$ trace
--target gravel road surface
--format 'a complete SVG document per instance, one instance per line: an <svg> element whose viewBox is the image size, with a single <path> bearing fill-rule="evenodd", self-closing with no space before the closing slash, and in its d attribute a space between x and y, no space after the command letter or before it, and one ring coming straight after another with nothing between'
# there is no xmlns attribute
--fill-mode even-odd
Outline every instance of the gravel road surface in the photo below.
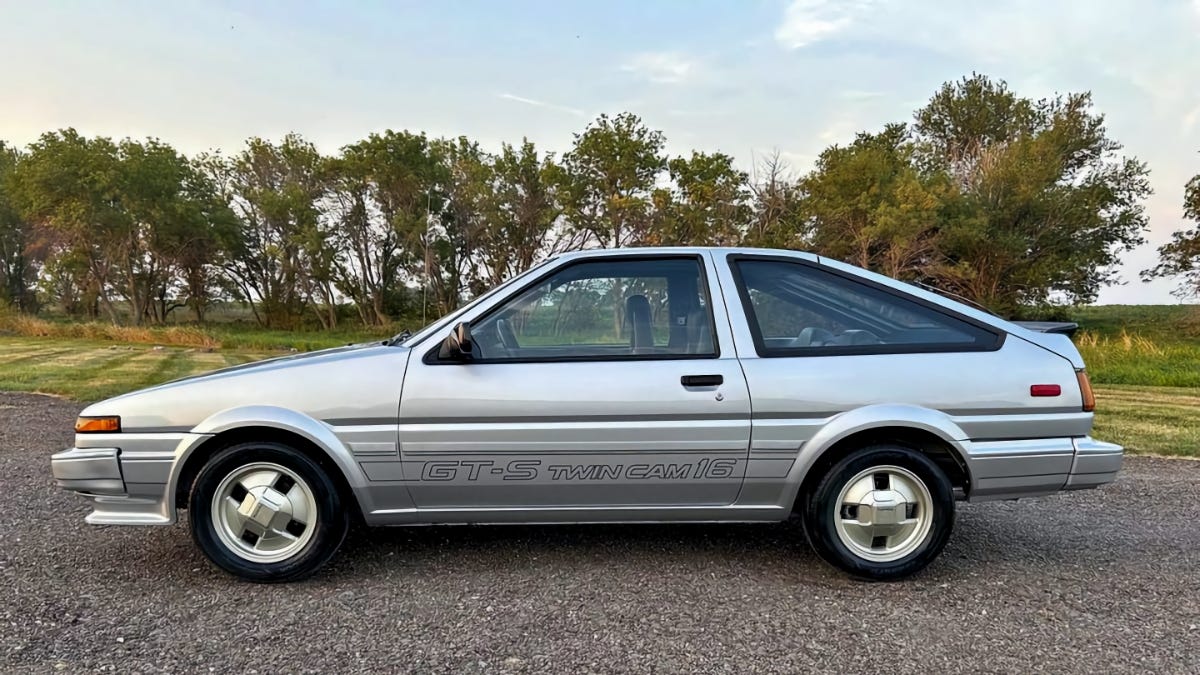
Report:
<svg viewBox="0 0 1200 675"><path fill-rule="evenodd" d="M311 581L287 586L259 586L236 581L208 565L182 526L140 529L85 526L86 502L56 489L48 473L48 455L71 444L70 427L79 405L32 395L0 394L0 672L158 671L187 672L433 671L450 672L733 672L826 671L875 672L1200 671L1200 462L1133 458L1117 483L1100 490L1011 503L961 505L955 534L941 559L916 579L894 584L854 583L823 565L808 551L801 532L791 525L724 525L411 528L353 533L334 563Z"/></svg>

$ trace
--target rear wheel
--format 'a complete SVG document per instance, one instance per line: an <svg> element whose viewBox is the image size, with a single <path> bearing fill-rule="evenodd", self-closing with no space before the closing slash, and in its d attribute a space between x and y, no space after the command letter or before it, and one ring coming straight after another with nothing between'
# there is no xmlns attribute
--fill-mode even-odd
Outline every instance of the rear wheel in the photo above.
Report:
<svg viewBox="0 0 1200 675"><path fill-rule="evenodd" d="M286 444L267 442L251 442L234 445L216 454L202 470L194 483L190 499L189 514L193 538L208 558L220 568L244 579L257 582L287 582L307 577L324 565L340 547L349 526L349 515L342 506L336 487L322 468L304 454Z"/></svg>
<svg viewBox="0 0 1200 675"><path fill-rule="evenodd" d="M872 580L893 580L903 578L922 570L940 554L952 531L954 516L953 488L945 474L934 462L920 452L900 446L877 445L860 449L848 455L829 469L807 500L803 516L805 528L818 555L827 562L854 576Z"/></svg>

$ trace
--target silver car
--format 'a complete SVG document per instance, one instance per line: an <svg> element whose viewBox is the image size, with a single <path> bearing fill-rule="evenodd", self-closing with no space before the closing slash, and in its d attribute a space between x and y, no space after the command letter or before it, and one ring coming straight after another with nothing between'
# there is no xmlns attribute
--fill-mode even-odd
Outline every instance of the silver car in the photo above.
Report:
<svg viewBox="0 0 1200 675"><path fill-rule="evenodd" d="M285 582L312 574L334 555L351 524L534 523L799 520L821 558L857 578L898 579L923 569L941 552L951 534L956 500L1014 499L1096 486L1113 481L1122 463L1122 447L1090 439L1094 401L1080 355L1066 335L1033 331L930 292L843 263L800 252L747 249L668 248L588 251L554 257L411 336L239 366L131 393L89 406L77 420L75 447L52 457L57 483L92 500L89 524L169 525L186 509L195 542L218 567L247 580Z"/></svg>

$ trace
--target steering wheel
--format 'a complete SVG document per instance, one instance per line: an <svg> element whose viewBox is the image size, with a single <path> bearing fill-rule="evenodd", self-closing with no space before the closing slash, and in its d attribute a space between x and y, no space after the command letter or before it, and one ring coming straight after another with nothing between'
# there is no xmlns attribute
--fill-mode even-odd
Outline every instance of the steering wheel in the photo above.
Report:
<svg viewBox="0 0 1200 675"><path fill-rule="evenodd" d="M509 323L506 319L498 319L496 323L496 330L501 344L505 350L511 353L520 348L516 336Z"/></svg>

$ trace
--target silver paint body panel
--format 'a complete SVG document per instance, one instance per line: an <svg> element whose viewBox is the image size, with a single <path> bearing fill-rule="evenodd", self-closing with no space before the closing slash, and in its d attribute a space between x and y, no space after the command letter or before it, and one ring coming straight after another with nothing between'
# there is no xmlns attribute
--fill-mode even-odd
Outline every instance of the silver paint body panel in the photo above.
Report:
<svg viewBox="0 0 1200 675"><path fill-rule="evenodd" d="M76 435L76 447L52 457L52 471L61 486L88 496L96 506L88 522L112 524L167 524L176 520L175 497L183 468L196 450L226 432L256 426L300 435L339 469L369 524L711 520L765 521L786 519L809 470L825 451L853 434L893 427L932 435L953 451L969 478L962 491L971 501L1032 496L1111 483L1120 467L1122 448L1088 438L1093 414L1084 412L1075 372L1084 364L1067 336L1036 333L928 292L848 265L790 251L673 248L587 251L565 255L525 274L393 347L373 343L260 362L161 385L88 406L83 415L121 415L123 433ZM719 357L703 358L515 363L428 364L425 359L456 323L480 317L536 277L583 258L659 255L697 255L705 266ZM990 351L765 358L758 356L728 258L734 254L795 258L862 278L975 320L1005 335L1000 348ZM722 375L722 385L684 388L681 376ZM1032 384L1059 384L1061 396L1032 398L1028 387Z"/></svg>

